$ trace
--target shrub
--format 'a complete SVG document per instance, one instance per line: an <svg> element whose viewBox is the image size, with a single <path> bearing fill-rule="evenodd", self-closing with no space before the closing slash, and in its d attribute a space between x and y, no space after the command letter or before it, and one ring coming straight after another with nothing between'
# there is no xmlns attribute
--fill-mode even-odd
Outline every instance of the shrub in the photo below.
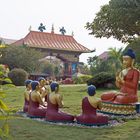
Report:
<svg viewBox="0 0 140 140"><path fill-rule="evenodd" d="M88 80L92 78L92 76L90 75L80 75L82 76L74 77L73 76L73 80L75 84L82 84L87 83Z"/></svg>
<svg viewBox="0 0 140 140"><path fill-rule="evenodd" d="M93 84L94 85L98 88L112 88L116 85L114 84L115 80L115 76L112 74L106 72L103 72L99 73L95 75L94 76L94 77L88 80L87 83L89 85Z"/></svg>
<svg viewBox="0 0 140 140"><path fill-rule="evenodd" d="M82 79L82 83L88 83L86 82L94 76L88 75L83 75L79 77Z"/></svg>
<svg viewBox="0 0 140 140"><path fill-rule="evenodd" d="M82 82L82 81L81 77L74 77L72 78L75 85L76 84L81 84Z"/></svg>
<svg viewBox="0 0 140 140"><path fill-rule="evenodd" d="M8 77L12 80L13 84L17 86L23 86L24 85L24 81L28 78L28 74L25 70L18 68L14 68L16 69L12 69L8 74Z"/></svg>

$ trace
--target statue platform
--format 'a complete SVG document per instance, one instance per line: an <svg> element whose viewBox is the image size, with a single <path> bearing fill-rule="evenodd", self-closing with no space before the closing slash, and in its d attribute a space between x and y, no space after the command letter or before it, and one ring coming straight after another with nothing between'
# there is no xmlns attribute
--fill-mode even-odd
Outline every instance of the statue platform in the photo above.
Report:
<svg viewBox="0 0 140 140"><path fill-rule="evenodd" d="M134 115L138 113L140 113L140 102L134 103L136 104L119 104L108 102L102 102L102 109L97 111L104 114L113 115L119 116L123 115L126 116L130 115Z"/></svg>

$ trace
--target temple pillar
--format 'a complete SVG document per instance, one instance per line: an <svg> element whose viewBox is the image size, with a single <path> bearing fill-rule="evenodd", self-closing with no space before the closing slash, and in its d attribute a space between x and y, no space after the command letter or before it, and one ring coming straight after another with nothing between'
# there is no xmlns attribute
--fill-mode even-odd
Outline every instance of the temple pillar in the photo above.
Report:
<svg viewBox="0 0 140 140"><path fill-rule="evenodd" d="M72 77L72 66L71 62L65 62L64 65L64 75L67 77Z"/></svg>
<svg viewBox="0 0 140 140"><path fill-rule="evenodd" d="M76 73L77 71L77 63L75 62L71 64L72 70L72 75Z"/></svg>
<svg viewBox="0 0 140 140"><path fill-rule="evenodd" d="M71 78L72 76L72 66L70 61L68 64L68 74Z"/></svg>

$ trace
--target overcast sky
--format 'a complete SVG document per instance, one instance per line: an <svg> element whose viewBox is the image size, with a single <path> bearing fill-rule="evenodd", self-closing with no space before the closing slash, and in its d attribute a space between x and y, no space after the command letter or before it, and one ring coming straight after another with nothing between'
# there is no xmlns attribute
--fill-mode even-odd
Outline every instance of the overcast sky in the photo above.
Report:
<svg viewBox="0 0 140 140"><path fill-rule="evenodd" d="M95 52L91 54L82 54L80 57L80 61L86 63L86 59L90 56L98 55L102 53L111 47L115 47L119 48L121 47L125 47L126 45L114 39L108 39L104 38L100 39L95 38L91 35L87 34L90 33L84 27L86 24L86 22L91 22L94 18L96 13L99 12L101 6L105 4L108 4L109 0L0 0L0 18L1 16L0 25L0 37L12 39L20 39L24 37L25 37L28 32L29 26L31 26L32 30L36 30L37 31L39 24L42 23L46 26L46 31L44 32L51 32L51 27L53 23L54 25L54 29L55 33L60 33L58 29L64 26L66 30L66 34L70 36L73 31L74 33L74 37L77 41L78 42L91 50L96 49L96 52Z"/></svg>

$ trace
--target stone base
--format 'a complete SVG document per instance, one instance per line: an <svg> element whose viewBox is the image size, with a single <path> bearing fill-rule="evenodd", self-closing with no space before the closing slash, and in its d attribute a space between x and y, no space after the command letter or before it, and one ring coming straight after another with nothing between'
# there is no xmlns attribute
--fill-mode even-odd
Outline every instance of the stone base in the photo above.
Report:
<svg viewBox="0 0 140 140"><path fill-rule="evenodd" d="M133 115L137 113L140 113L140 103L130 104L117 104L109 102L102 102L102 109L98 111L98 112L111 115Z"/></svg>

